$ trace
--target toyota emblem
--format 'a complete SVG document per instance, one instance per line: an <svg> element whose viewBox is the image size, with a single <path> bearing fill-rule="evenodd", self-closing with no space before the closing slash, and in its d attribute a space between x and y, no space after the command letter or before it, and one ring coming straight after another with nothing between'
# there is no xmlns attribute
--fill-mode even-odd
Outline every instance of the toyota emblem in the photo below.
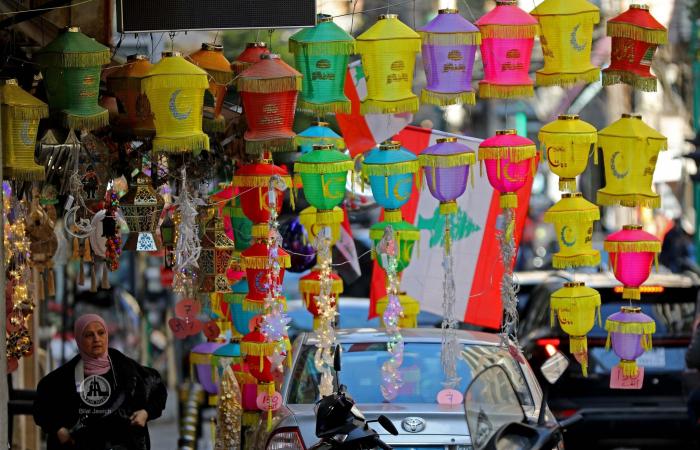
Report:
<svg viewBox="0 0 700 450"><path fill-rule="evenodd" d="M425 420L419 417L408 417L403 419L401 423L403 430L410 433L417 433L421 432L425 429L426 425Z"/></svg>

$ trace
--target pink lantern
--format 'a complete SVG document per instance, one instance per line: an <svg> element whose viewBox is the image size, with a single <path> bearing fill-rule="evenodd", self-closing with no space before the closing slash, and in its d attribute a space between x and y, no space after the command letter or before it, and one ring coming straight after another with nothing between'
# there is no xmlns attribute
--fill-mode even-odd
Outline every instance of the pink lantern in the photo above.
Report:
<svg viewBox="0 0 700 450"><path fill-rule="evenodd" d="M536 147L533 141L517 135L515 130L498 130L496 135L483 141L480 145L478 155L479 161L486 165L486 170L489 181L493 188L500 192L500 208L517 208L517 195L514 193L526 183L529 172L535 170Z"/></svg>
<svg viewBox="0 0 700 450"><path fill-rule="evenodd" d="M635 377L639 374L636 360L646 351L652 350L652 335L655 331L655 323L653 319L642 312L639 307L622 307L620 312L613 314L606 319L605 328L609 333L605 348L610 349L611 344L614 352L620 359L619 367L625 377Z"/></svg>
<svg viewBox="0 0 700 450"><path fill-rule="evenodd" d="M481 50L484 68L484 79L479 84L479 95L483 98L502 98L529 97L534 95L533 82L528 75L534 41L538 28L538 23L535 18L518 7L516 0L498 0L494 9L479 19L476 23L480 30L482 39Z"/></svg>
<svg viewBox="0 0 700 450"><path fill-rule="evenodd" d="M640 291L639 286L648 279L651 269L651 265L657 255L661 250L661 242L654 236L642 230L641 225L625 225L622 230L608 236L604 243L604 248L609 254L610 263L613 268L614 275L624 285L623 299L640 300Z"/></svg>

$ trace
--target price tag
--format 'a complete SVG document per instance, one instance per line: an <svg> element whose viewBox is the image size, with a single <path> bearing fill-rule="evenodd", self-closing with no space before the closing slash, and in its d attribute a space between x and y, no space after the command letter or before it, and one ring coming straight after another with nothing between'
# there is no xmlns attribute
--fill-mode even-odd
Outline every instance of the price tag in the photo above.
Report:
<svg viewBox="0 0 700 450"><path fill-rule="evenodd" d="M184 320L179 318L171 318L168 322L169 327L177 339L182 339L186 338L189 334Z"/></svg>
<svg viewBox="0 0 700 450"><path fill-rule="evenodd" d="M638 374L634 377L625 377L620 367L614 367L611 372L610 383L610 389L641 389L643 384L644 372L644 367L638 367Z"/></svg>
<svg viewBox="0 0 700 450"><path fill-rule="evenodd" d="M218 325L217 325L215 321L209 321L203 324L203 330L205 335L207 339L212 340L218 337L220 333L220 329Z"/></svg>
<svg viewBox="0 0 700 450"><path fill-rule="evenodd" d="M443 405L457 405L462 404L463 400L463 395L458 391L454 389L444 389L439 391L437 395L437 400L438 404Z"/></svg>
<svg viewBox="0 0 700 450"><path fill-rule="evenodd" d="M201 311L201 306L199 302L194 299L189 298L181 300L176 304L175 308L175 312L176 316L183 318L188 318L193 319L197 317Z"/></svg>
<svg viewBox="0 0 700 450"><path fill-rule="evenodd" d="M271 397L266 393L259 393L256 399L256 404L259 410L264 411L271 410L276 411L281 407L282 403L282 397L280 393L274 392Z"/></svg>

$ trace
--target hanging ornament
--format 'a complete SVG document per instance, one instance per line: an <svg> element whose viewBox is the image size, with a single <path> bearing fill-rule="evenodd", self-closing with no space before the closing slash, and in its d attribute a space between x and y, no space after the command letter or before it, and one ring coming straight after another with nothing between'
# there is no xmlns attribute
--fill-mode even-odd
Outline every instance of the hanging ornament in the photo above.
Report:
<svg viewBox="0 0 700 450"><path fill-rule="evenodd" d="M155 234L159 217L164 205L164 200L153 188L149 177L140 171L136 178L136 183L132 185L125 195L120 200L120 208L129 228L129 236L122 249L133 251L157 251L159 247Z"/></svg>
<svg viewBox="0 0 700 450"><path fill-rule="evenodd" d="M240 197L235 195L224 208L223 212L230 222L231 230L229 237L233 238L235 249L239 252L249 247L252 243L252 226L253 224L244 213L240 203Z"/></svg>
<svg viewBox="0 0 700 450"><path fill-rule="evenodd" d="M302 81L302 75L283 61L277 54L263 54L260 62L250 67L237 76L237 86L241 96L248 126L244 136L246 143L246 152L256 154L264 152L287 151L295 151L294 142L295 134L292 129L298 93L301 89Z"/></svg>
<svg viewBox="0 0 700 450"><path fill-rule="evenodd" d="M258 311L244 309L243 305L249 291L248 284L246 279L242 279L230 287L232 288L232 294L228 297L232 300L229 305L232 324L234 329L238 334L245 335L251 331L249 327L252 319L257 315Z"/></svg>
<svg viewBox="0 0 700 450"><path fill-rule="evenodd" d="M351 105L349 100L344 93L344 88L349 56L355 53L355 40L339 26L333 22L333 18L328 15L319 14L316 27L304 28L289 38L289 51L294 54L295 66L303 75L303 85L298 104L298 110L311 114L318 117L328 114L340 113L349 114Z"/></svg>
<svg viewBox="0 0 700 450"><path fill-rule="evenodd" d="M570 87L580 82L586 83L597 82L600 78L600 69L590 63L594 25L600 21L600 9L586 0L574 0L563 2L556 0L545 0L536 7L530 14L538 19L541 31L540 38L544 59L544 67L536 72L536 83L541 86L557 86Z"/></svg>
<svg viewBox="0 0 700 450"><path fill-rule="evenodd" d="M37 53L37 60L43 72L49 105L52 111L60 114L66 127L75 129L90 130L101 128L109 124L109 112L98 104L101 67L111 61L110 49L80 32L80 27L69 27L55 39Z"/></svg>
<svg viewBox="0 0 700 450"><path fill-rule="evenodd" d="M240 364L242 361L242 356L240 344L240 338L232 338L229 342L219 347L212 353L213 357L217 362L217 369L219 378L221 380L226 368L233 364ZM229 364L222 364L225 360Z"/></svg>
<svg viewBox="0 0 700 450"><path fill-rule="evenodd" d="M343 138L332 130L327 122L314 121L309 128L297 134L296 143L300 148L302 154L312 151L314 145L334 145L337 150L345 150L346 147Z"/></svg>
<svg viewBox="0 0 700 450"><path fill-rule="evenodd" d="M255 64L261 61L262 55L271 54L265 42L248 42L243 52L237 56L231 65L231 69L236 76Z"/></svg>
<svg viewBox="0 0 700 450"><path fill-rule="evenodd" d="M587 333L591 331L595 324L597 316L599 326L601 326L600 308L601 302L600 294L596 290L585 286L584 282L566 282L564 287L554 292L551 296L550 302L551 318L551 326L554 327L555 317L557 318L561 329L569 335L569 345L570 351L581 365L583 376L587 378L588 360Z"/></svg>
<svg viewBox="0 0 700 450"><path fill-rule="evenodd" d="M384 215L384 220L375 224L370 227L370 238L373 242L372 254L373 258L377 260L382 269L387 270L386 261L379 257L378 250L385 233L387 227L393 228L393 238L397 247L398 253L394 256L396 263L396 272L400 273L410 264L413 250L420 237L420 230L416 227L402 219L402 215L400 210L385 210Z"/></svg>
<svg viewBox="0 0 700 450"><path fill-rule="evenodd" d="M309 242L315 242L319 234L324 227L316 223L317 215L317 208L310 206L301 211L299 214L299 221L308 235ZM333 246L340 238L340 228L345 216L343 209L339 207L335 207L329 223L324 225L331 229L330 238L330 245Z"/></svg>
<svg viewBox="0 0 700 450"><path fill-rule="evenodd" d="M439 210L441 214L455 214L458 210L456 200L465 192L470 166L476 162L475 153L463 144L457 142L457 138L440 138L435 145L429 147L422 151L419 157L420 163L423 168L430 193L440 202Z"/></svg>
<svg viewBox="0 0 700 450"><path fill-rule="evenodd" d="M610 265L615 276L624 286L622 295L624 299L641 300L639 287L646 281L650 274L651 266L661 249L661 242L654 236L642 230L642 225L625 225L622 230L611 234L604 240L604 250L609 253Z"/></svg>
<svg viewBox="0 0 700 450"><path fill-rule="evenodd" d="M420 36L414 31L399 20L397 14L381 14L376 23L357 38L357 51L361 56L363 69L366 75L367 85L367 96L361 104L360 109L360 114L381 114L414 113L419 109L419 99L412 93L412 87L416 55L420 50Z"/></svg>
<svg viewBox="0 0 700 450"><path fill-rule="evenodd" d="M126 64L110 72L107 78L107 89L114 94L125 114L120 114L116 122L116 129L120 130L125 128L130 130L137 136L152 136L155 132L155 128L152 111L147 97L142 91L142 81L154 67L146 55L128 55Z"/></svg>
<svg viewBox="0 0 700 450"><path fill-rule="evenodd" d="M188 186L186 169L182 167L181 172L180 196L175 197L175 205L176 211L174 215L176 237L175 235L174 263L173 272L174 272L173 287L174 291L189 296L193 296L195 292L194 287L199 283L198 274L198 262L202 249L200 237L198 233L199 227L197 223L197 206L201 205L201 200L195 198L191 193Z"/></svg>
<svg viewBox="0 0 700 450"><path fill-rule="evenodd" d="M541 149L542 157L548 164L551 171L559 177L559 191L576 191L576 177L585 171L591 151L593 150L594 161L597 165L597 153L594 148L597 141L597 130L590 124L580 119L578 115L570 115L559 115L557 120L553 121L541 128L538 137Z"/></svg>
<svg viewBox="0 0 700 450"><path fill-rule="evenodd" d="M633 3L627 11L607 21L607 35L612 37L611 62L609 67L603 70L603 86L625 83L640 91L655 92L657 88L657 79L650 72L652 61L658 45L662 45L668 42L668 30L652 16L647 5Z"/></svg>
<svg viewBox="0 0 700 450"><path fill-rule="evenodd" d="M216 405L218 392L217 377L217 371L213 356L213 353L224 343L212 342L203 342L193 347L190 351L189 357L190 369L190 376L192 380L199 383L209 395L209 405Z"/></svg>
<svg viewBox="0 0 700 450"><path fill-rule="evenodd" d="M214 210L212 219L208 221L204 229L204 234L201 239L202 250L200 254L199 264L200 268L205 274L202 278L200 288L200 292L210 292L222 294L231 292L230 285L226 273L227 269L230 267L235 247L234 242L225 234L223 223L219 215Z"/></svg>
<svg viewBox="0 0 700 450"><path fill-rule="evenodd" d="M362 163L362 174L368 178L374 198L379 205L388 210L397 210L407 202L412 193L414 177L419 175L420 165L416 155L401 146L399 141L386 141L376 148L368 152L364 157Z"/></svg>
<svg viewBox="0 0 700 450"><path fill-rule="evenodd" d="M623 114L622 118L599 132L598 145L602 150L605 163L605 187L599 190L597 194L597 204L604 206L619 205L631 207L645 207L658 208L660 204L660 197L651 188L659 152L667 149L667 138L642 121L640 115Z"/></svg>
<svg viewBox="0 0 700 450"><path fill-rule="evenodd" d="M544 221L553 224L559 245L559 251L553 255L552 264L554 268L561 269L589 266L596 266L600 264L600 255L598 250L593 249L592 245L593 229L593 223L600 219L600 212L598 207L584 199L581 193L564 193L560 201L547 210L544 216Z"/></svg>
<svg viewBox="0 0 700 450"><path fill-rule="evenodd" d="M481 34L481 51L484 68L484 80L479 82L479 97L484 98L505 98L530 97L534 95L533 82L528 76L534 39L538 32L538 24L536 19L519 8L516 0L496 0L496 7L482 17L476 22Z"/></svg>
<svg viewBox="0 0 700 450"><path fill-rule="evenodd" d="M242 395L241 388L230 365L227 365L223 370L219 389L221 393L219 402L217 406L216 434L214 450L239 450L242 442L241 431L243 407L242 406Z"/></svg>
<svg viewBox="0 0 700 450"><path fill-rule="evenodd" d="M264 311L264 302L267 295L268 287L268 279L273 268L269 266L267 245L265 241L267 238L267 233L256 236L258 241L249 248L245 250L241 253L243 267L245 268L249 291L243 305L244 310L260 312ZM290 266L290 255L280 247L276 261L279 266L279 282L281 285L284 278L285 269Z"/></svg>
<svg viewBox="0 0 700 450"><path fill-rule="evenodd" d="M500 192L500 207L504 208L517 208L517 196L515 192L525 185L530 169L534 175L536 158L536 146L531 140L517 135L515 130L498 130L496 135L480 142L478 158L485 165L488 179L493 188Z"/></svg>
<svg viewBox="0 0 700 450"><path fill-rule="evenodd" d="M332 246L330 236L330 227L324 226L318 234L315 241L318 256L319 274L319 292L315 299L315 305L318 311L317 318L314 323L317 340L315 345L317 349L314 356L314 367L321 375L318 385L319 399L332 394L334 390L334 375L333 371L334 361L334 354L337 349L336 331L335 326L337 318L337 296L333 296L334 286L332 267Z"/></svg>
<svg viewBox="0 0 700 450"><path fill-rule="evenodd" d="M197 154L203 150L209 150L209 137L202 132L202 114L204 91L209 88L208 76L206 72L183 58L179 52L163 52L160 60L142 81L142 90L148 97L155 120L156 134L153 140L153 148L154 152L179 153L191 152Z"/></svg>
<svg viewBox="0 0 700 450"><path fill-rule="evenodd" d="M274 165L270 159L264 159L257 163L242 165L235 173L231 185L241 189L240 198L241 207L245 216L255 224L267 224L270 217L269 179L277 175L287 187L292 186L292 181L285 167ZM285 191L279 187L275 189L276 199L275 203L278 214L281 210ZM289 198L293 200L293 195Z"/></svg>
<svg viewBox="0 0 700 450"><path fill-rule="evenodd" d="M319 309L318 299L321 289L321 282L322 272L321 268L317 266L310 271L310 273L300 278L299 283L299 291L302 295L306 309L314 316L314 329L318 328L320 324L319 318L320 314ZM339 275L333 271L328 275L331 279L330 300L330 308L336 308L338 298L343 291L343 282Z"/></svg>
<svg viewBox="0 0 700 450"><path fill-rule="evenodd" d="M402 313L398 320L398 326L401 328L418 328L417 318L420 311L420 304L418 300L406 294L398 294L399 303L402 309ZM381 326L386 327L384 320L384 315L389 305L389 296L384 296L377 301L376 312L379 315Z"/></svg>
<svg viewBox="0 0 700 450"><path fill-rule="evenodd" d="M623 306L619 312L613 314L606 319L605 328L608 333L608 338L606 344L606 350L612 345L613 352L621 359L618 367L625 377L637 377L639 372L636 361L644 352L652 349L652 335L656 330L656 324L652 318L642 312L640 307L627 307Z"/></svg>
<svg viewBox="0 0 700 450"><path fill-rule="evenodd" d="M481 44L481 36L478 28L462 17L457 9L440 9L436 17L419 31L422 41L422 56L428 86L422 91L421 102L442 106L457 104L475 104L475 95L471 85L474 64L477 46Z"/></svg>
<svg viewBox="0 0 700 450"><path fill-rule="evenodd" d="M316 254L315 250L311 244L307 231L304 226L300 223L299 218L295 217L283 227L281 234L283 239L282 246L291 253L291 267L287 270L294 273L300 273L305 272L314 266L316 259Z"/></svg>
<svg viewBox="0 0 700 450"><path fill-rule="evenodd" d="M220 133L224 131L226 126L225 118L221 114L228 87L231 83L233 79L233 73L231 68L231 64L224 55L223 50L223 46L211 43L202 43L201 49L189 56L190 61L207 72L209 81L208 91L213 98L212 118L204 117L203 122L203 128L207 131L213 133Z"/></svg>

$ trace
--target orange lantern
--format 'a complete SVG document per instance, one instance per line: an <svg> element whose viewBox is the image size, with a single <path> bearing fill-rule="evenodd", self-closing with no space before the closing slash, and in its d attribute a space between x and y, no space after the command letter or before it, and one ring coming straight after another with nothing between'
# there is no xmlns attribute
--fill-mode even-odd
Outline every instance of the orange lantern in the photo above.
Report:
<svg viewBox="0 0 700 450"><path fill-rule="evenodd" d="M223 46L210 43L203 43L200 50L190 55L189 58L193 63L206 71L209 76L209 87L208 92L214 97L213 118L207 118L205 113L205 117L203 121L203 127L205 131L212 132L223 132L225 128L225 120L221 113L228 86L233 81L233 72L231 68L231 64L226 58L223 53Z"/></svg>
<svg viewBox="0 0 700 450"><path fill-rule="evenodd" d="M107 87L115 96L119 102L120 110L124 110L126 114L120 114L116 124L120 128L128 128L137 136L149 136L155 133L155 127L148 97L142 91L141 82L153 68L153 66L146 55L128 55L127 64L110 73L107 79Z"/></svg>

